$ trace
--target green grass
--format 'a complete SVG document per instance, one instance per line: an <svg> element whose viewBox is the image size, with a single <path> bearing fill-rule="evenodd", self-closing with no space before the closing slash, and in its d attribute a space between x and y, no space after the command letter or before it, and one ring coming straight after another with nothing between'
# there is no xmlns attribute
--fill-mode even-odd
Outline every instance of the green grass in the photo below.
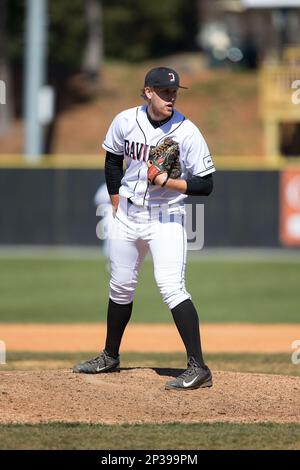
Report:
<svg viewBox="0 0 300 470"><path fill-rule="evenodd" d="M109 277L105 267L105 260L101 257L77 259L40 256L22 258L5 256L0 259L0 322L92 322L105 321L108 292ZM300 261L257 261L245 260L241 262L227 260L215 261L200 258L188 263L186 284L196 306L201 320L207 322L300 322ZM142 268L134 306L132 321L139 322L172 322L171 315L162 301L154 280L152 261L146 260Z"/></svg>
<svg viewBox="0 0 300 470"><path fill-rule="evenodd" d="M240 372L272 374L300 376L300 365L294 365L291 361L291 356L287 354L239 354L223 353L221 354L205 354L206 361L213 370ZM77 363L98 354L94 351L83 353L59 353L7 352L7 365L0 365L0 371L9 370L39 369L52 368L68 368ZM186 358L184 353L174 353L170 354L162 353L121 353L121 367L136 367L185 368Z"/></svg>
<svg viewBox="0 0 300 470"><path fill-rule="evenodd" d="M59 449L104 449L108 450L119 449L125 450L158 449L197 450L206 449L300 449L300 424L229 424L225 423L205 424L181 424L177 423L165 425L99 425L55 423L53 424L27 425L0 425L0 449Z"/></svg>

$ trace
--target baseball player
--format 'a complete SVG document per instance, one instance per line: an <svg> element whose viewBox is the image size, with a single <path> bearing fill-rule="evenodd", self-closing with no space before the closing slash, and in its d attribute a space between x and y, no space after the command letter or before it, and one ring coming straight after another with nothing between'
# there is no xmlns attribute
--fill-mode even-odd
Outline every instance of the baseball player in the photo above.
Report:
<svg viewBox="0 0 300 470"><path fill-rule="evenodd" d="M140 266L149 250L153 258L155 279L163 299L171 312L187 353L187 368L182 374L166 383L165 389L184 390L212 386L212 375L203 358L200 339L198 315L190 296L185 287L185 272L187 245L184 200L188 195L208 196L213 188L212 174L215 169L208 147L198 128L175 108L178 89L182 88L178 74L175 70L165 67L159 67L150 70L146 75L142 92L145 104L122 112L115 117L104 140L103 147L106 151L105 175L114 213L113 233L110 242L111 276L107 320L107 333L105 347L100 355L74 367L73 372L90 373L102 373L116 370L120 364L119 350L123 334L131 315L135 290ZM171 173L176 157L180 166L180 172ZM166 153L167 140L172 145ZM123 160L125 160L126 169L123 175ZM158 154L162 144L162 155Z"/></svg>

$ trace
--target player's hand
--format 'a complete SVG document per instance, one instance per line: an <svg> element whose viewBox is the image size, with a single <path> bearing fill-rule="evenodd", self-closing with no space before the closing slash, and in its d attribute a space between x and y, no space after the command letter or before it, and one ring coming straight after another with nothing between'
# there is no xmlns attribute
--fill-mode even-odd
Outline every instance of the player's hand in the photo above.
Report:
<svg viewBox="0 0 300 470"><path fill-rule="evenodd" d="M165 172L158 174L155 178L153 184L155 185L162 186L162 185L166 180L168 176L167 172ZM149 162L145 162L147 163L147 167L149 168L151 167L151 163Z"/></svg>
<svg viewBox="0 0 300 470"><path fill-rule="evenodd" d="M154 181L154 185L162 186L164 182L165 184L167 179L168 179L168 175L166 171L165 173L164 173L157 175Z"/></svg>
<svg viewBox="0 0 300 470"><path fill-rule="evenodd" d="M117 194L113 195L110 195L111 202L112 208L112 214L115 219L115 217L118 207L119 203L119 195Z"/></svg>

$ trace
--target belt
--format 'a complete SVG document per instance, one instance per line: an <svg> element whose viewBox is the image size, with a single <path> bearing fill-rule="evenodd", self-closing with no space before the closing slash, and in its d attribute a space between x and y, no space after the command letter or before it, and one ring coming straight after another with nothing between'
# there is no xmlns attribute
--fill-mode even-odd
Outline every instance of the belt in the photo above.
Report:
<svg viewBox="0 0 300 470"><path fill-rule="evenodd" d="M141 209L141 208L145 209L149 207L150 206L141 206L134 203L131 198L127 198L127 200L130 205L134 205L136 207Z"/></svg>
<svg viewBox="0 0 300 470"><path fill-rule="evenodd" d="M141 206L134 203L131 198L127 198L128 203L131 205L135 205L136 207L143 208L150 207L148 206Z"/></svg>
<svg viewBox="0 0 300 470"><path fill-rule="evenodd" d="M165 207L165 204L152 204L154 205L142 206L137 206L135 207L139 207L150 208L148 207L156 208L156 209L161 207ZM127 202L128 201L130 205L135 205L131 198L127 198ZM178 204L177 202L176 204Z"/></svg>

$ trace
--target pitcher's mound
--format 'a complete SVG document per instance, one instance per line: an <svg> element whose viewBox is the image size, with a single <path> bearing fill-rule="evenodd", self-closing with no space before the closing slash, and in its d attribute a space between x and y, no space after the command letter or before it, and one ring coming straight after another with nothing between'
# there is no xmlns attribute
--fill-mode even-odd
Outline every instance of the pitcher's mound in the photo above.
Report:
<svg viewBox="0 0 300 470"><path fill-rule="evenodd" d="M213 372L213 388L185 391L168 391L164 389L165 382L178 374L181 370L156 368L128 368L114 373L92 375L76 374L69 370L25 371L1 372L0 394L2 404L0 423L35 423L60 421L110 424L131 423L162 423L179 422L184 423L239 422L255 422L300 423L300 377L226 372Z"/></svg>

